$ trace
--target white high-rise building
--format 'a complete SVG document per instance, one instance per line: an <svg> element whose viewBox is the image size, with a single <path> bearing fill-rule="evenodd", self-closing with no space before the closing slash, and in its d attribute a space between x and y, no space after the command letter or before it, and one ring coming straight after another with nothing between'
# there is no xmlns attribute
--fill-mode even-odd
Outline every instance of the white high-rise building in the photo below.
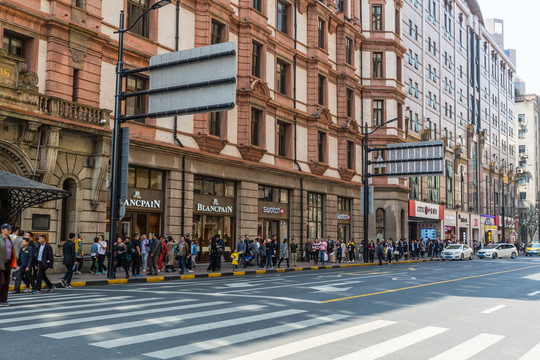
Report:
<svg viewBox="0 0 540 360"><path fill-rule="evenodd" d="M411 141L443 139L446 144L444 177L418 177L410 179L409 231L411 238L456 238L466 243L501 241L503 237L511 241L516 240L515 221L515 185L514 180L516 161L516 123L514 117L514 66L503 50L501 39L493 39L486 28L480 8L476 0L404 0L403 17L403 44L406 48L403 77L408 122L407 139ZM435 210L438 215L433 217L430 210L423 214L417 210L421 208Z"/></svg>

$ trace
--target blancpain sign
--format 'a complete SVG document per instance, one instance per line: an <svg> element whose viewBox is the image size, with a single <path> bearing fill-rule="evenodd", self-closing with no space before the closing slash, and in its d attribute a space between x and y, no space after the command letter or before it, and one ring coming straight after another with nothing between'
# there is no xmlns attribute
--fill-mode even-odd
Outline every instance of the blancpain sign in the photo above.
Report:
<svg viewBox="0 0 540 360"><path fill-rule="evenodd" d="M128 199L122 204L128 207L149 208L154 208L159 209L161 204L161 200L153 200L133 199Z"/></svg>
<svg viewBox="0 0 540 360"><path fill-rule="evenodd" d="M196 211L203 212L225 213L232 213L233 211L233 207L232 205L224 206L220 206L217 199L213 199L212 204L210 205L206 205L199 203L196 204Z"/></svg>
<svg viewBox="0 0 540 360"><path fill-rule="evenodd" d="M152 209L157 209L161 208L161 200L144 200L141 195L141 191L134 191L132 197L131 195L131 199L128 199L121 204L127 207L147 208Z"/></svg>

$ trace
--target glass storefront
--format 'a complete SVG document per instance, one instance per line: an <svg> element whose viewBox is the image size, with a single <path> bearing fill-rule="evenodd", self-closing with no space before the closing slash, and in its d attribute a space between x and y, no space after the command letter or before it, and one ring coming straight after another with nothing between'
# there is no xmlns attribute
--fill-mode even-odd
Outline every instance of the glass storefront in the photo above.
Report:
<svg viewBox="0 0 540 360"><path fill-rule="evenodd" d="M308 228L307 238L320 239L324 236L323 231L323 195L316 193L308 193L308 204L307 202L308 217L307 230Z"/></svg>
<svg viewBox="0 0 540 360"><path fill-rule="evenodd" d="M352 199L342 197L338 197L337 202L337 217L338 225L337 223L338 233L338 240L342 240L347 241L350 239L351 235L350 229L351 215L350 217Z"/></svg>

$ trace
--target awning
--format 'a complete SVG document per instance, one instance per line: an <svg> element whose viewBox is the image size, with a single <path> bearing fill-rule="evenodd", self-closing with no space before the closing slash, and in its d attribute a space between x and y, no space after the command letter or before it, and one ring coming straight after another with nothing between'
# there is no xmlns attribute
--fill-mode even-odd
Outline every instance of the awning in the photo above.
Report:
<svg viewBox="0 0 540 360"><path fill-rule="evenodd" d="M54 200L70 197L71 195L68 191L49 186L11 173L0 170L0 223L7 223L13 224L22 211L32 206Z"/></svg>

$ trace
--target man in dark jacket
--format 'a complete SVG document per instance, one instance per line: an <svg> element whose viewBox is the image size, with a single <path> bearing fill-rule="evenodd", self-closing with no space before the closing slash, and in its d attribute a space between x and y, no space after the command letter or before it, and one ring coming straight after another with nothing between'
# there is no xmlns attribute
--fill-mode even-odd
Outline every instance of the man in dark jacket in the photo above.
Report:
<svg viewBox="0 0 540 360"><path fill-rule="evenodd" d="M47 243L45 235L38 235L37 240L39 244L35 249L36 254L37 252L37 262L36 269L37 267L36 289L32 293L41 293L41 289L42 281L45 281L46 285L49 289L49 293L55 290L55 286L51 283L46 274L46 271L53 268L53 262L54 260L52 247Z"/></svg>
<svg viewBox="0 0 540 360"><path fill-rule="evenodd" d="M34 250L33 246L30 246L31 241L28 237L23 237L21 243L21 247L17 261L17 265L19 269L19 276L18 276L14 286L15 293L20 293L20 287L22 282L24 281L26 288L24 292L31 292L31 287L34 288L33 282L30 278L30 271L33 266L33 256Z"/></svg>
<svg viewBox="0 0 540 360"><path fill-rule="evenodd" d="M150 248L149 254L150 262L150 275L158 275L158 263L162 250L162 244L158 238L157 232L153 234L152 244Z"/></svg>
<svg viewBox="0 0 540 360"><path fill-rule="evenodd" d="M64 276L60 281L61 286L64 287L71 288L70 284L72 279L73 273L77 263L76 259L75 246L74 240L75 240L75 233L69 233L68 240L64 243L63 248L63 263L66 267L67 270Z"/></svg>

